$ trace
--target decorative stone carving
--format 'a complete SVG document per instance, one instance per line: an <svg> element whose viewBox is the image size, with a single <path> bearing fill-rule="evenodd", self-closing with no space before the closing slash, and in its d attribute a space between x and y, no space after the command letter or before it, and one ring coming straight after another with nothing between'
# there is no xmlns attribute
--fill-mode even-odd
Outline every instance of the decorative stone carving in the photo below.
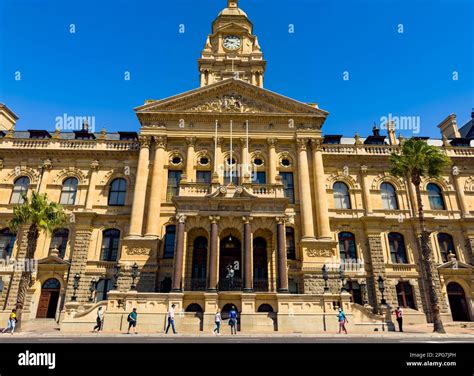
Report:
<svg viewBox="0 0 474 376"><path fill-rule="evenodd" d="M144 255L146 256L150 254L151 253L151 249L150 248L142 247L130 247L132 248L127 247L126 250L126 254L129 255Z"/></svg>
<svg viewBox="0 0 474 376"><path fill-rule="evenodd" d="M314 249L308 248L305 250L308 257L332 257L333 255L333 254L332 250L328 249Z"/></svg>
<svg viewBox="0 0 474 376"><path fill-rule="evenodd" d="M149 148L151 144L151 137L149 136L139 136L140 148Z"/></svg>
<svg viewBox="0 0 474 376"><path fill-rule="evenodd" d="M296 141L298 149L299 150L307 150L308 142L308 140L306 139L297 139Z"/></svg>
<svg viewBox="0 0 474 376"><path fill-rule="evenodd" d="M165 136L154 136L153 139L155 143L155 147L158 149L159 148L166 149L167 141L167 137Z"/></svg>
<svg viewBox="0 0 474 376"><path fill-rule="evenodd" d="M219 96L212 100L198 104L186 110L192 112L229 112L250 113L277 112L263 103L258 103L252 99L246 98L239 94L232 93Z"/></svg>
<svg viewBox="0 0 474 376"><path fill-rule="evenodd" d="M71 177L76 177L79 181L80 184L85 184L87 181L85 174L79 169L71 166L60 171L54 180L53 183L58 184L58 183L62 183L66 178Z"/></svg>

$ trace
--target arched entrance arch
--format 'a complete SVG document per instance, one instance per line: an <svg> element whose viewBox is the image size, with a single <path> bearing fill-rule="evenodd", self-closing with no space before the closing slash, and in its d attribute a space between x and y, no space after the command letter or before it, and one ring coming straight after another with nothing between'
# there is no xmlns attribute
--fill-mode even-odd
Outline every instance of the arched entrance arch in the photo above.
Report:
<svg viewBox="0 0 474 376"><path fill-rule="evenodd" d="M241 241L231 232L230 232L221 238L220 244L219 261L219 290L224 291L240 291L242 288L242 252Z"/></svg>
<svg viewBox="0 0 474 376"><path fill-rule="evenodd" d="M206 237L202 236L197 236L193 243L192 267L191 276L191 291L204 291L206 288L207 266L207 254L208 242Z"/></svg>
<svg viewBox="0 0 474 376"><path fill-rule="evenodd" d="M447 286L447 292L453 321L470 321L470 316L464 289L463 290L462 286L455 282L450 282Z"/></svg>
<svg viewBox="0 0 474 376"><path fill-rule="evenodd" d="M38 305L38 308L36 318L55 318L56 313L57 309L61 286L59 281L55 278L50 278L44 282L41 289L41 293Z"/></svg>

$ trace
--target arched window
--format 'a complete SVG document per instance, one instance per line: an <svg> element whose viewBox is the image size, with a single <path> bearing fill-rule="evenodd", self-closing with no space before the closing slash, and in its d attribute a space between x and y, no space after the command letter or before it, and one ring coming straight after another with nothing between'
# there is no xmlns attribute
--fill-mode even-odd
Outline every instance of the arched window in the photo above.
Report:
<svg viewBox="0 0 474 376"><path fill-rule="evenodd" d="M296 252L295 239L295 235L294 228L290 227L286 227L286 243L287 259L292 260L296 260Z"/></svg>
<svg viewBox="0 0 474 376"><path fill-rule="evenodd" d="M101 261L115 261L117 260L120 238L120 231L116 229L111 229L103 231L102 247L101 252Z"/></svg>
<svg viewBox="0 0 474 376"><path fill-rule="evenodd" d="M198 236L194 241L193 245L192 264L191 287L191 291L206 291L207 262L207 253L208 243L207 238L203 236Z"/></svg>
<svg viewBox="0 0 474 376"><path fill-rule="evenodd" d="M110 187L108 199L108 205L113 206L121 206L125 205L125 200L127 183L125 179L121 178L120 178L113 180L110 185Z"/></svg>
<svg viewBox="0 0 474 376"><path fill-rule="evenodd" d="M172 259L174 256L175 241L176 233L176 226L174 225L169 225L167 226L166 227L166 231L164 239L164 253L163 258L168 259Z"/></svg>
<svg viewBox="0 0 474 376"><path fill-rule="evenodd" d="M433 183L431 183L427 185L427 186L430 208L433 210L445 210L445 205L444 200L442 194L441 188L437 185Z"/></svg>
<svg viewBox="0 0 474 376"><path fill-rule="evenodd" d="M16 235L9 230L8 228L7 228L0 231L0 259L6 259L6 257L11 257L12 255L14 244L16 239Z"/></svg>
<svg viewBox="0 0 474 376"><path fill-rule="evenodd" d="M351 204L348 186L345 183L341 182L336 182L333 186L334 195L335 207L337 209L351 209Z"/></svg>
<svg viewBox="0 0 474 376"><path fill-rule="evenodd" d="M185 312L191 312L198 313L202 313L203 311L202 307L199 304L195 303L190 303L185 310Z"/></svg>
<svg viewBox="0 0 474 376"><path fill-rule="evenodd" d="M392 184L385 182L381 184L381 194L383 206L384 209L393 210L399 210L396 192L396 190Z"/></svg>
<svg viewBox="0 0 474 376"><path fill-rule="evenodd" d="M391 259L393 263L408 263L405 244L403 235L399 233L389 233L388 236Z"/></svg>
<svg viewBox="0 0 474 376"><path fill-rule="evenodd" d="M256 237L253 241L253 282L254 290L260 292L268 291L268 270L267 243L265 239L261 237Z"/></svg>
<svg viewBox="0 0 474 376"><path fill-rule="evenodd" d="M23 176L15 180L13 189L10 201L10 204L21 204L24 202L23 195L27 194L30 182L29 178L25 176Z"/></svg>
<svg viewBox="0 0 474 376"><path fill-rule="evenodd" d="M338 234L339 247L340 255L341 260L352 259L356 259L357 257L356 251L355 238L353 234L349 232L342 232Z"/></svg>
<svg viewBox="0 0 474 376"><path fill-rule="evenodd" d="M62 187L60 200L60 204L65 205L75 205L78 184L78 180L77 179L72 177L65 180Z"/></svg>
<svg viewBox="0 0 474 376"><path fill-rule="evenodd" d="M273 307L271 305L267 304L261 304L258 308L257 312L268 313L274 312Z"/></svg>
<svg viewBox="0 0 474 376"><path fill-rule="evenodd" d="M399 282L396 286L398 305L401 307L416 309L414 298L413 289L409 282Z"/></svg>
<svg viewBox="0 0 474 376"><path fill-rule="evenodd" d="M453 238L450 234L444 233L438 233L437 237L440 250L441 258L443 262L447 262L449 253L454 253L452 254L456 255L454 243Z"/></svg>
<svg viewBox="0 0 474 376"><path fill-rule="evenodd" d="M53 232L52 238L49 249L50 251L56 248L57 249L59 250L59 257L64 258L67 246L68 239L69 235L69 230L67 229L58 229Z"/></svg>
<svg viewBox="0 0 474 376"><path fill-rule="evenodd" d="M60 289L60 283L57 279L53 278L52 278L45 281L42 286L42 289Z"/></svg>

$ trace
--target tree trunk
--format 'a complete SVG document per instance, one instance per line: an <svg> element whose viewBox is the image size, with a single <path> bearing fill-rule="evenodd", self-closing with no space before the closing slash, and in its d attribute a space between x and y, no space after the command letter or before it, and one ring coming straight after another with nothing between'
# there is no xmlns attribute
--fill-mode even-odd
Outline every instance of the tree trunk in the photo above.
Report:
<svg viewBox="0 0 474 376"><path fill-rule="evenodd" d="M20 280L18 292L16 306L17 312L17 319L21 326L21 317L23 309L25 304L27 291L31 284L31 279L32 271L30 267L23 269L22 274ZM35 224L31 224L28 230L27 235L27 250L24 262L31 265L31 260L33 260L37 244L39 233L38 226Z"/></svg>
<svg viewBox="0 0 474 376"><path fill-rule="evenodd" d="M431 241L430 243L429 233L426 228L424 216L424 212L421 195L420 186L421 181L419 176L412 177L412 181L415 187L421 233L422 268L424 268L426 277L426 284L428 291L429 303L433 320L433 324L434 326L433 331L439 333L445 333L444 327L440 316L439 299L438 295L436 291L433 276L433 272L434 268L432 258Z"/></svg>

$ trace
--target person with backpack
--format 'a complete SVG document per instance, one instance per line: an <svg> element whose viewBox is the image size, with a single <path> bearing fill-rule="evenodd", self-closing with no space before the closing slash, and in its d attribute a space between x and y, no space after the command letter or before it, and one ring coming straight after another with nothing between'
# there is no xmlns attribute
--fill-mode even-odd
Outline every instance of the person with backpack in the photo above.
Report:
<svg viewBox="0 0 474 376"><path fill-rule="evenodd" d="M99 306L97 313L96 324L93 330L94 333L97 328L98 333L99 332L103 329L104 313L101 306L100 308Z"/></svg>
<svg viewBox="0 0 474 376"><path fill-rule="evenodd" d="M403 313L402 309L398 306L396 310L394 312L396 316L396 319L398 323L400 333L401 332L403 332Z"/></svg>
<svg viewBox="0 0 474 376"><path fill-rule="evenodd" d="M2 333L6 333L9 329L10 331L13 336L15 328L17 321L16 309L13 309L9 316L7 323L7 327L3 329Z"/></svg>
<svg viewBox="0 0 474 376"><path fill-rule="evenodd" d="M344 334L348 334L345 325L348 321L344 312L342 308L339 308L338 313L339 330L339 334L341 334L341 330L342 330L346 333Z"/></svg>
<svg viewBox="0 0 474 376"><path fill-rule="evenodd" d="M232 306L231 310L229 313L229 324L231 328L231 335L236 335L237 333L237 312L235 306Z"/></svg>
<svg viewBox="0 0 474 376"><path fill-rule="evenodd" d="M214 334L219 335L220 335L220 327L222 318L221 317L220 309L218 308L216 313L215 316L215 321L216 327L213 331Z"/></svg>
<svg viewBox="0 0 474 376"><path fill-rule="evenodd" d="M128 324L129 322L128 330L127 334L130 334L130 329L133 328L133 331L136 335L137 314L136 308L133 308L132 312L130 312L127 318Z"/></svg>

